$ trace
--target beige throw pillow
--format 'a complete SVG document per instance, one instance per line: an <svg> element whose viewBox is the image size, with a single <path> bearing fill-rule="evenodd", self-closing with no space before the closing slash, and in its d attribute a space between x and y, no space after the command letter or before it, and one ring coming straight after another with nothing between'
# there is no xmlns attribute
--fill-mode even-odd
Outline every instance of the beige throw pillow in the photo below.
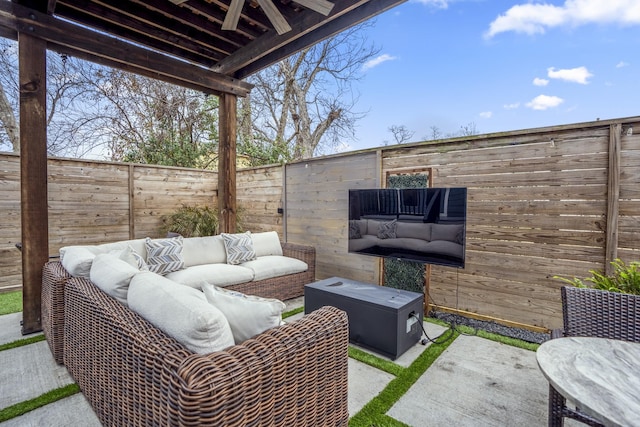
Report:
<svg viewBox="0 0 640 427"><path fill-rule="evenodd" d="M280 325L282 321L282 313L286 306L283 302L276 299L267 299L254 296L245 295L239 292L223 289L207 283L202 283L202 289L208 302L219 309L225 316L229 322L235 343L239 344L269 329Z"/></svg>

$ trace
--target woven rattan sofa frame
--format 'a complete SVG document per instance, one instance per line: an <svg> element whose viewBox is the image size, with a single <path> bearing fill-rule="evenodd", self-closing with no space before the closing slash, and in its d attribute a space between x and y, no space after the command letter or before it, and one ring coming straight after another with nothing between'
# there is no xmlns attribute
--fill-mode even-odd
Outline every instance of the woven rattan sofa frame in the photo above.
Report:
<svg viewBox="0 0 640 427"><path fill-rule="evenodd" d="M63 364L64 303L65 284L72 276L67 272L59 261L50 261L43 266L43 276L41 301L42 323L43 331L55 360L59 364ZM304 285L315 281L316 255L315 247L311 246L289 243L281 243L284 256L298 259L303 261L308 265L308 269L304 272L229 286L227 289L232 289L250 295L286 300L304 295Z"/></svg>
<svg viewBox="0 0 640 427"><path fill-rule="evenodd" d="M640 342L640 296L610 292L593 289L566 286L561 288L561 292L563 316L563 330L552 330L552 338L572 336L583 336L616 339L634 342ZM553 427L563 427L565 417L574 419L591 426L603 426L598 421L580 411L579 408L574 409L567 407L565 398L550 385L549 392L549 403L548 426Z"/></svg>
<svg viewBox="0 0 640 427"><path fill-rule="evenodd" d="M324 307L298 320L270 330L227 350L203 355L194 354L122 304L106 294L85 278L71 278L65 285L65 302L64 363L104 426L110 426L272 426L348 426L347 380L348 358L348 326L346 313L333 307Z"/></svg>

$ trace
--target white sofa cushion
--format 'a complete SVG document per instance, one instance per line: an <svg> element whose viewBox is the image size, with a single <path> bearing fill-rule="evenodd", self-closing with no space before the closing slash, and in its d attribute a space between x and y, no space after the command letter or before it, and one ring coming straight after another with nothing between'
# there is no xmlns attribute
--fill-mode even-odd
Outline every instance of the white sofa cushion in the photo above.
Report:
<svg viewBox="0 0 640 427"><path fill-rule="evenodd" d="M202 282L206 281L222 287L236 284L249 282L253 280L254 276L253 270L240 266L225 264L206 264L202 265L192 266L185 269L170 273L166 275L167 278L181 284L199 289Z"/></svg>
<svg viewBox="0 0 640 427"><path fill-rule="evenodd" d="M237 265L241 263L255 259L256 255L251 237L251 234L248 230L247 232L234 234L222 233L221 235L223 239L226 251L227 263L233 265Z"/></svg>
<svg viewBox="0 0 640 427"><path fill-rule="evenodd" d="M273 255L271 256L263 256L251 261L243 263L241 266L252 270L254 275L253 281L257 281L285 275L307 271L308 265L304 262L294 258Z"/></svg>
<svg viewBox="0 0 640 427"><path fill-rule="evenodd" d="M74 277L82 277L89 278L91 266L97 252L96 247L82 246L69 246L60 249L61 257L61 262L64 268Z"/></svg>
<svg viewBox="0 0 640 427"><path fill-rule="evenodd" d="M158 274L165 275L168 273L182 269L184 267L183 248L183 237L179 236L174 238L160 239L155 239L146 238L145 245L147 253L147 257L146 261L150 271Z"/></svg>
<svg viewBox="0 0 640 427"><path fill-rule="evenodd" d="M432 224L432 240L443 240L460 244L464 243L463 242L463 235L464 229L462 224Z"/></svg>
<svg viewBox="0 0 640 427"><path fill-rule="evenodd" d="M183 255L186 268L197 265L220 263L226 263L226 255L224 243L221 236L207 236L203 237L197 237L185 238L183 242Z"/></svg>
<svg viewBox="0 0 640 427"><path fill-rule="evenodd" d="M248 296L238 292L222 289L211 284L203 283L202 289L209 303L218 308L223 313L229 322L235 343L239 344L269 329L280 325L282 321L282 313L285 307L284 303L276 299L268 299L255 296Z"/></svg>
<svg viewBox="0 0 640 427"><path fill-rule="evenodd" d="M106 293L125 305L127 305L127 295L130 282L133 277L141 271L138 268L131 265L126 261L113 254L108 253L106 254L100 254L96 255L90 268L90 279L95 285Z"/></svg>
<svg viewBox="0 0 640 427"><path fill-rule="evenodd" d="M282 247L280 241L278 234L276 231L252 233L251 236L253 243L254 249L257 257L265 256L270 255L283 255Z"/></svg>
<svg viewBox="0 0 640 427"><path fill-rule="evenodd" d="M234 344L232 333L227 320L220 310L208 303L203 293L195 289L178 284L162 276L149 272L140 272L131 280L128 296L129 307L151 323L195 353L203 354L223 350Z"/></svg>

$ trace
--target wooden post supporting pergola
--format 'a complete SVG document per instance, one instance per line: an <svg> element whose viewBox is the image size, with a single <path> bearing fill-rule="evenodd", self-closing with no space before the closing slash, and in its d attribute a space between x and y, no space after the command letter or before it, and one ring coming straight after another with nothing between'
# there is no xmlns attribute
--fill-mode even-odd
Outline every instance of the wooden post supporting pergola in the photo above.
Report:
<svg viewBox="0 0 640 427"><path fill-rule="evenodd" d="M19 49L20 124L21 180L21 222L23 289L23 315L22 334L28 334L42 330L40 313L41 295L42 267L47 262L49 254L48 231L47 162L46 89L46 42L24 33L18 33Z"/></svg>
<svg viewBox="0 0 640 427"><path fill-rule="evenodd" d="M237 208L236 199L236 147L237 125L237 96L230 94L224 94L220 96L219 109L219 136L218 159L218 202L220 217L220 228L221 232L232 233L236 231Z"/></svg>

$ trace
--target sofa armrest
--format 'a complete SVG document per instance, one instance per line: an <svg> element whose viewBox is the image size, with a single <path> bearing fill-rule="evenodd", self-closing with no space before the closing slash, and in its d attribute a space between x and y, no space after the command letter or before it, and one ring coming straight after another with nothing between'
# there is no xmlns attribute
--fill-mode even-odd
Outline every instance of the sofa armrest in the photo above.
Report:
<svg viewBox="0 0 640 427"><path fill-rule="evenodd" d="M284 257L285 256L298 259L303 261L310 265L315 263L316 249L312 246L292 243L286 242L281 243Z"/></svg>
<svg viewBox="0 0 640 427"><path fill-rule="evenodd" d="M59 364L63 364L63 345L64 323L64 300L65 284L72 277L62 265L60 261L48 261L43 267L41 295L41 319L43 331L55 360Z"/></svg>
<svg viewBox="0 0 640 427"><path fill-rule="evenodd" d="M179 390L178 400L180 407L177 419L171 421L183 425L275 425L346 426L348 422L347 382L348 348L348 326L346 313L333 307L323 307L297 321L268 331L226 351L187 357L171 380L175 389Z"/></svg>

